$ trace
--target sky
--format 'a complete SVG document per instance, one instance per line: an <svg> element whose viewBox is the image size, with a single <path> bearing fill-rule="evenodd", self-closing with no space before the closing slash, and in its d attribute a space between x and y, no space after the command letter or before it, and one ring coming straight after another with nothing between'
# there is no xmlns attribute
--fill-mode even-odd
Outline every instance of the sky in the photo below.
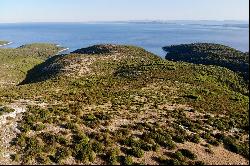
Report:
<svg viewBox="0 0 250 166"><path fill-rule="evenodd" d="M249 0L0 0L0 23L11 22L77 22L100 21L117 21L140 20L242 20L249 21Z"/></svg>

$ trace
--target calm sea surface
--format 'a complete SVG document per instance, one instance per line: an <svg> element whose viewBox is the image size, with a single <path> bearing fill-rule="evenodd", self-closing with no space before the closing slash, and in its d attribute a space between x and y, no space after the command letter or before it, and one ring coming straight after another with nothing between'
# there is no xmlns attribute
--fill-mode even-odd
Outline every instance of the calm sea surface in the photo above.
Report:
<svg viewBox="0 0 250 166"><path fill-rule="evenodd" d="M177 22L179 23L164 24L160 23L39 23L5 24L0 24L0 40L7 40L14 43L7 47L17 47L24 44L39 42L46 42L58 44L64 47L68 47L70 51L96 44L108 43L134 45L139 46L160 56L164 57L164 52L162 51L162 47L167 45L198 42L209 42L227 45L242 51L249 51L249 30L248 26L229 25L197 24L185 24Z"/></svg>

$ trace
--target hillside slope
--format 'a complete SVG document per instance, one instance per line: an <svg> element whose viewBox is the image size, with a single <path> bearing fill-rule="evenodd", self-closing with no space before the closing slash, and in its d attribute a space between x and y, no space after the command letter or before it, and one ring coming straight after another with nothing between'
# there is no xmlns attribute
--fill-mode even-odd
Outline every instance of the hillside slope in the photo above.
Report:
<svg viewBox="0 0 250 166"><path fill-rule="evenodd" d="M80 49L70 54L52 57L30 70L21 85L0 90L0 104L7 106L11 102L27 101L26 110L18 124L20 132L13 141L15 152L11 157L15 162L25 164L168 164L173 165L196 164L249 164L249 126L248 109L249 105L248 86L240 76L232 71L222 67L199 65L181 62L176 62L164 60L138 47L117 45L98 45L91 47ZM3 108L4 116L8 112Z"/></svg>
<svg viewBox="0 0 250 166"><path fill-rule="evenodd" d="M50 56L55 54L62 49L53 44L48 44L38 43L36 44L31 44L22 46L18 48L12 49L14 48L0 48L0 87L2 86L6 86L15 85L17 84L24 79L28 71L34 67L36 65L43 62L45 60Z"/></svg>
<svg viewBox="0 0 250 166"><path fill-rule="evenodd" d="M194 44L187 44L175 45L163 47L163 51L164 50L167 52L166 59L171 60L178 61L182 61L189 62L197 64L214 65L218 66L225 67L233 71L238 72L247 80L249 80L249 53L244 53L235 49L222 45L218 44L206 43L196 43Z"/></svg>

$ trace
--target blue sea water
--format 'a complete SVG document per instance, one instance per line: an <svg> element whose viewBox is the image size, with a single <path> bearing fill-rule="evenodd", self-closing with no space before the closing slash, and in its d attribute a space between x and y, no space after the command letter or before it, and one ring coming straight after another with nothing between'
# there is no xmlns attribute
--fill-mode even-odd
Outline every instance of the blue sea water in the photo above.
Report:
<svg viewBox="0 0 250 166"><path fill-rule="evenodd" d="M249 26L244 24L225 24L221 23L211 24L191 22L186 23L180 22L165 23L153 22L155 23L149 22L118 22L114 23L30 23L0 24L0 40L6 40L14 43L7 47L17 47L24 44L39 42L43 42L59 44L64 47L68 47L70 51L96 44L108 44L106 43L119 44L134 45L142 47L164 58L165 54L162 49L163 46L186 43L205 42L217 43L227 45L242 51L249 51Z"/></svg>

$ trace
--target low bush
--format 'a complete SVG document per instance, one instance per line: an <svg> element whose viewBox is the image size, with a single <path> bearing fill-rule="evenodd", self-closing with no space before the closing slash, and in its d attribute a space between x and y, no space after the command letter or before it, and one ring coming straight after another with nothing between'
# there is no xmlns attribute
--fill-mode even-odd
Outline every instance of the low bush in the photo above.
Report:
<svg viewBox="0 0 250 166"><path fill-rule="evenodd" d="M15 110L11 108L7 107L1 107L0 105L0 116L4 113L8 113L16 111Z"/></svg>
<svg viewBox="0 0 250 166"><path fill-rule="evenodd" d="M185 157L183 155L180 151L178 151L174 153L173 156L174 158L178 160L183 161Z"/></svg>
<svg viewBox="0 0 250 166"><path fill-rule="evenodd" d="M120 151L118 148L112 148L114 149L110 149L107 153L107 155L106 153L108 163L112 165L117 165L119 160L118 155L119 157Z"/></svg>
<svg viewBox="0 0 250 166"><path fill-rule="evenodd" d="M133 158L130 156L125 156L124 159L124 163L122 164L127 165L133 165Z"/></svg>
<svg viewBox="0 0 250 166"><path fill-rule="evenodd" d="M199 135L198 134L194 134L190 136L189 140L192 142L196 143L200 143L201 141L201 139Z"/></svg>
<svg viewBox="0 0 250 166"><path fill-rule="evenodd" d="M140 148L136 147L132 147L129 151L129 155L130 154L138 158L139 158L143 157L144 153L144 151Z"/></svg>
<svg viewBox="0 0 250 166"><path fill-rule="evenodd" d="M63 161L61 160L67 159L70 155L71 157L71 152L69 148L58 148L56 152L54 157L54 161L57 163L61 163Z"/></svg>
<svg viewBox="0 0 250 166"><path fill-rule="evenodd" d="M195 154L189 150L187 149L180 149L176 152L179 152L184 156L192 160L195 160L197 158L196 154Z"/></svg>

